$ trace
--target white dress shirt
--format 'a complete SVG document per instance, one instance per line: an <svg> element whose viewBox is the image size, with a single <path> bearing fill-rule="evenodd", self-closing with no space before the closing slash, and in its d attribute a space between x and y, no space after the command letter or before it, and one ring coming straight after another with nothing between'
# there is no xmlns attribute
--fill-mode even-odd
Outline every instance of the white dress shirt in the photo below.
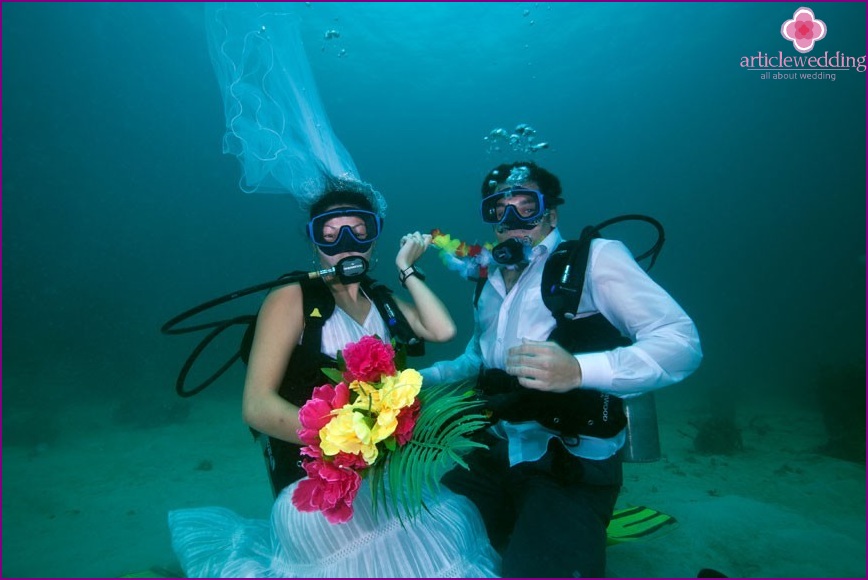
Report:
<svg viewBox="0 0 868 580"><path fill-rule="evenodd" d="M634 344L604 352L575 354L582 371L582 387L595 389L624 398L634 396L678 382L693 372L699 365L702 355L698 334L693 322L671 296L650 278L636 262L624 244L616 240L594 239L591 244L583 289L576 316L580 318L600 313ZM427 384L459 381L478 376L480 367L505 369L509 349L522 344L522 338L544 342L556 326L556 321L542 301L541 288L542 273L548 256L563 240L558 229L554 229L540 244L533 248L530 262L508 293L500 269L492 272L482 291L475 312L475 331L463 355L452 361L439 362L421 371ZM495 434L509 439L511 464L538 459L545 453L549 440L558 434L535 422L515 423L500 421L493 429ZM624 430L613 438L605 439L581 436L578 445L567 448L575 455L591 459L605 459L615 454L625 442Z"/></svg>

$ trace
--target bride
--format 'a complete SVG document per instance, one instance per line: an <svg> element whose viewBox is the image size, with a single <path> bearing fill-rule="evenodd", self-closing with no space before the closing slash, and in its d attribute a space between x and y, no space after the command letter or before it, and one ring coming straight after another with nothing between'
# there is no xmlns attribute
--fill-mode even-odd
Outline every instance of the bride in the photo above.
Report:
<svg viewBox="0 0 868 580"><path fill-rule="evenodd" d="M318 480L298 478L322 473L313 467L326 451L318 445L335 412L354 409L348 403L349 391L363 385L370 390L372 378L347 378L357 367L378 378L397 377L392 346L387 346L391 328L380 313L383 301L394 300L393 318L402 316L418 337L440 341L454 333L453 321L443 305L417 275L403 279L414 303L387 298L366 278L343 280L338 277L292 283L273 291L264 301L255 326L243 397L245 418L264 441L269 472L276 495L270 521L245 519L222 507L170 511L169 519L173 547L187 577L496 577L500 558L490 546L482 519L472 502L445 489L422 497L424 507L412 521L392 515L381 501L375 513L370 486L363 482L354 499L324 507L316 504ZM311 207L308 234L324 271L346 258L370 260L380 227L379 210L368 190L347 182L337 182ZM400 400L381 439L368 437L365 448L329 450L329 457L342 451L360 462L367 453L377 457L376 442L403 433L415 433L425 417L432 416L444 422L444 399L426 388L431 403L422 403L422 414L409 413L404 425L405 406L420 394L421 377L413 370L416 380L409 398L395 395L410 382L391 382L392 390L375 391L374 399L362 397L364 412L388 410L387 401ZM430 236L407 234L395 259L398 270L407 271L430 244ZM339 349L346 368L340 401L335 387L320 386L329 379L321 373L321 367L335 367ZM357 441L358 426L350 420L348 430L335 432L341 441ZM315 318L307 319L312 304L317 304ZM299 460L306 461L307 473L298 467ZM443 432L428 427L421 432ZM370 434L381 426L378 419Z"/></svg>
<svg viewBox="0 0 868 580"><path fill-rule="evenodd" d="M383 502L375 513L370 486L363 482L353 503L351 520L332 524L321 511L298 511L292 497L305 473L299 466L301 440L299 410L325 380L318 369L335 365L336 351L366 335L392 339L395 312L384 308L384 294L367 280L316 280L286 285L270 293L260 311L249 357L243 404L244 419L262 436L275 498L270 520L246 519L221 506L179 510L168 513L172 544L187 577L496 577L501 559L490 545L479 511L470 501L443 488L435 495L423 496L425 508L412 521L387 514ZM381 228L386 205L380 194L360 180L351 158L332 133L314 85L293 16L246 3L207 6L210 52L223 93L227 124L225 150L238 156L243 168L242 190L293 195L311 213L307 231L320 265L327 270L349 255L369 259ZM392 301L419 338L435 341L449 340L456 332L451 317L413 265L430 243L430 237L416 233L405 236L395 262L412 302ZM330 311L311 307L311 298L329 303Z"/></svg>

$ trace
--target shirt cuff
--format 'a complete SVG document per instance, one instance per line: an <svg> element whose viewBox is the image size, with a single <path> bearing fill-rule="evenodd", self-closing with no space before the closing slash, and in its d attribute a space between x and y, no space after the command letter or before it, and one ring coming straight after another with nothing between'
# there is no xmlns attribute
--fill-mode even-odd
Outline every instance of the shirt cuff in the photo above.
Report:
<svg viewBox="0 0 868 580"><path fill-rule="evenodd" d="M418 371L422 377L423 382L422 384L427 387L434 386L441 382L441 373L436 367L432 366L427 368L419 369Z"/></svg>
<svg viewBox="0 0 868 580"><path fill-rule="evenodd" d="M581 387L596 389L606 389L611 388L613 381L613 370L610 363L609 358L605 352L587 353L574 355L581 368L582 374L582 383Z"/></svg>

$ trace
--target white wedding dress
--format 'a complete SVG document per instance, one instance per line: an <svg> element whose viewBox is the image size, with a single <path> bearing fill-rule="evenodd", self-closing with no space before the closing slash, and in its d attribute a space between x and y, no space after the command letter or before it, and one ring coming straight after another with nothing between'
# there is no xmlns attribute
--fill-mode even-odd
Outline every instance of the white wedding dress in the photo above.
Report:
<svg viewBox="0 0 868 580"><path fill-rule="evenodd" d="M495 576L500 559L490 546L479 513L470 501L443 488L442 493L426 502L429 511L409 523L381 514L374 518L369 488L363 484L354 503L355 517L345 524L331 524L319 513L299 513L291 503L292 484L276 498L270 521L242 518L228 509L217 507L178 510L168 513L172 544L187 577L475 577ZM330 176L359 180L358 172L349 154L334 135L316 90L312 73L303 48L292 4L225 3L206 6L209 49L224 99L227 128L223 151L237 155L244 171L240 187L248 192L293 194L305 209L323 192ZM323 351L333 356L342 346L371 334L388 339L387 328L374 307L364 325L359 325L338 308L323 327ZM380 194L368 186L376 210L382 214L386 205Z"/></svg>
<svg viewBox="0 0 868 580"><path fill-rule="evenodd" d="M280 492L273 506L270 521L244 518L225 508L211 507L170 511L168 518L173 548L187 577L301 577L320 578L451 577L456 578L497 577L501 559L489 543L485 527L477 508L467 499L441 486L439 494L425 499L426 510L413 520L401 520L386 513L381 502L375 519L370 487L364 481L354 502L354 517L347 523L331 525L321 513L301 513L293 505L291 499L296 483ZM333 356L337 346L356 341L369 334L385 335L385 326L375 307L362 326L338 308L323 329L323 351Z"/></svg>
<svg viewBox="0 0 868 580"><path fill-rule="evenodd" d="M301 513L290 502L294 483L280 494L274 504L270 521L246 519L225 508L205 508L170 511L169 520L173 548L187 577L336 578L416 578L427 577L464 578L497 577L500 559L488 542L485 528L476 508L470 501L443 488L435 498L426 501L427 511L410 521L386 515L381 504L375 520L368 484L363 484L354 503L354 517L345 524L330 524L321 513Z"/></svg>

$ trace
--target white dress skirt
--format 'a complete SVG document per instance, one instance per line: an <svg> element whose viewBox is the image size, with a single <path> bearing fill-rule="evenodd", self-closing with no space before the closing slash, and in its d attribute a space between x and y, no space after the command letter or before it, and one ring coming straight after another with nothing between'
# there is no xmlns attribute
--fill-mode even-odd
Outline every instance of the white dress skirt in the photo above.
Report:
<svg viewBox="0 0 868 580"><path fill-rule="evenodd" d="M242 518L228 509L218 507L176 510L168 514L173 548L187 577L215 577L404 578L438 577L449 578L497 577L501 559L488 542L486 531L477 509L469 500L442 487L438 496L426 500L427 509L413 520L402 520L386 514L381 504L374 519L370 487L364 482L353 504L355 516L345 524L330 524L320 512L301 513L292 505L291 498L296 483L281 491L272 509L271 521Z"/></svg>
<svg viewBox="0 0 868 580"><path fill-rule="evenodd" d="M331 525L321 513L301 513L292 505L291 496L297 484L292 484L282 491L274 503L270 521L244 518L221 506L171 511L168 517L173 548L187 577L312 577L330 578L353 577L497 577L501 559L489 544L485 528L477 509L469 500L442 487L437 497L425 499L428 510L410 522L386 515L382 504L375 520L369 486L364 481L354 502L354 517L347 523ZM323 352L332 356L346 344L367 335L388 336L387 327L374 306L362 326L338 308L326 322L322 334Z"/></svg>

